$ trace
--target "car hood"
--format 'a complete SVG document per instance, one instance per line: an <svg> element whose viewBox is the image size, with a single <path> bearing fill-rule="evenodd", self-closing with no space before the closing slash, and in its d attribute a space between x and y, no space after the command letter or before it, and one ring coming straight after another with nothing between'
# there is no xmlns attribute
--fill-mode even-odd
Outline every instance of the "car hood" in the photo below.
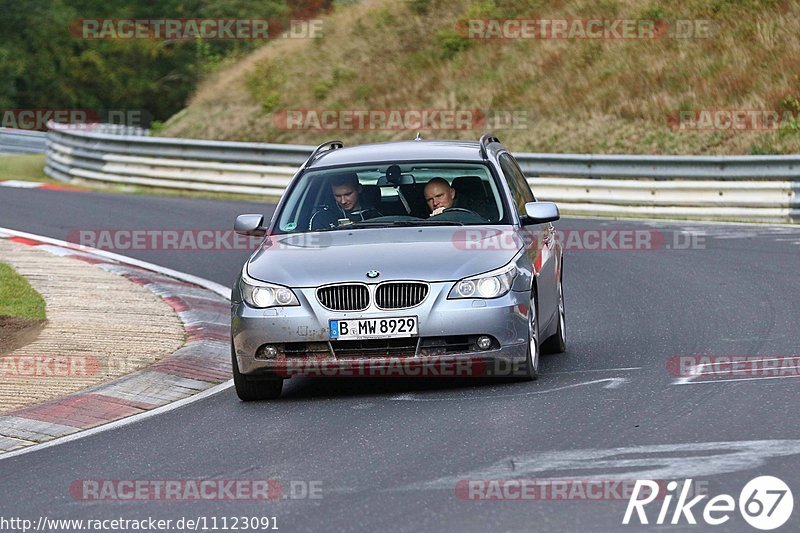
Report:
<svg viewBox="0 0 800 533"><path fill-rule="evenodd" d="M298 234L269 236L248 262L248 274L255 279L295 287L311 287L346 281L373 281L367 277L367 272L374 270L380 272L374 282L398 279L417 279L431 282L456 280L504 266L512 259L521 247L508 228L472 226L448 227L367 228Z"/></svg>

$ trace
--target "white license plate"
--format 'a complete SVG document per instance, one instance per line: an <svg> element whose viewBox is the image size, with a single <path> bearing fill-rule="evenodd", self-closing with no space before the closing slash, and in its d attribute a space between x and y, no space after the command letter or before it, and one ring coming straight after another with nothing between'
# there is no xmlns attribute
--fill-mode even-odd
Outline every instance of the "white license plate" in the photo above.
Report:
<svg viewBox="0 0 800 533"><path fill-rule="evenodd" d="M417 317L395 317L391 318L349 319L329 320L330 340L348 340L407 337L418 335L418 324Z"/></svg>

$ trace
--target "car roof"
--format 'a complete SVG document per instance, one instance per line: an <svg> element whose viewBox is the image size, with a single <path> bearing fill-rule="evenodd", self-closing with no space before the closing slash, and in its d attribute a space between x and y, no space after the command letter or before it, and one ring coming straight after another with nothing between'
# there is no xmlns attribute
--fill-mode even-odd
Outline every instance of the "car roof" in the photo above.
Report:
<svg viewBox="0 0 800 533"><path fill-rule="evenodd" d="M484 162L479 141L469 141L415 140L413 141L400 141L361 145L330 150L323 152L308 164L307 168L318 168L354 164L380 162L399 163L397 162L423 160ZM486 148L490 153L503 148L499 143L492 143Z"/></svg>

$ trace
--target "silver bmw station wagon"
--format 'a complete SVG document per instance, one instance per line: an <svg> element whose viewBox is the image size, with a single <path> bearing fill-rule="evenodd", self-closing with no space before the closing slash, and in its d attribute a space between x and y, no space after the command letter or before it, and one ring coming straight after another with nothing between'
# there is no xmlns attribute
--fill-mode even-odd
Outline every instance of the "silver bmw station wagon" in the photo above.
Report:
<svg viewBox="0 0 800 533"><path fill-rule="evenodd" d="M232 293L232 366L236 393L244 401L279 397L285 379L294 376L443 377L508 376L531 380L537 378L540 351L563 352L566 346L564 301L562 285L563 253L552 223L560 217L555 203L537 202L516 160L496 137L486 134L477 142L419 140L347 147L337 140L320 145L296 173L268 225L262 215L240 215L235 222L236 233L265 238L243 267Z"/></svg>

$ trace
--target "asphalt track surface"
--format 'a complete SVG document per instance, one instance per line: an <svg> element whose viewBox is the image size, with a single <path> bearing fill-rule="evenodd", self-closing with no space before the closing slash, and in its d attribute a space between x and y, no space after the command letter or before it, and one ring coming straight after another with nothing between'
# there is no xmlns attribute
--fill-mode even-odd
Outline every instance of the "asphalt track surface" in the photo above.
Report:
<svg viewBox="0 0 800 533"><path fill-rule="evenodd" d="M652 229L666 235L666 244L695 236L696 248L645 251L567 249L564 284L567 307L568 352L543 358L540 380L530 383L465 380L362 379L347 381L320 378L289 380L279 402L239 403L232 388L181 408L139 422L71 442L0 461L0 507L3 517L174 519L190 517L276 516L280 531L617 531L628 500L585 501L579 494L565 501L474 501L455 491L459 480L533 478L696 480L711 496L726 493L737 499L744 484L760 475L780 476L800 498L800 426L797 422L797 378L725 380L684 384L667 370L669 357L696 354L797 355L800 314L800 228L569 219L558 222L559 229ZM273 205L61 191L0 189L0 226L64 239L76 229L230 229L237 213L272 211ZM274 479L317 482L322 488L321 499L288 498L275 501L86 501L70 495L70 484L82 480ZM208 252L143 250L120 253L230 285L248 252L241 251ZM754 531L736 510L719 530ZM800 527L799 501L784 531ZM656 520L660 502L647 507L650 523ZM705 530L681 520L677 530ZM704 500L693 510L701 525Z"/></svg>

